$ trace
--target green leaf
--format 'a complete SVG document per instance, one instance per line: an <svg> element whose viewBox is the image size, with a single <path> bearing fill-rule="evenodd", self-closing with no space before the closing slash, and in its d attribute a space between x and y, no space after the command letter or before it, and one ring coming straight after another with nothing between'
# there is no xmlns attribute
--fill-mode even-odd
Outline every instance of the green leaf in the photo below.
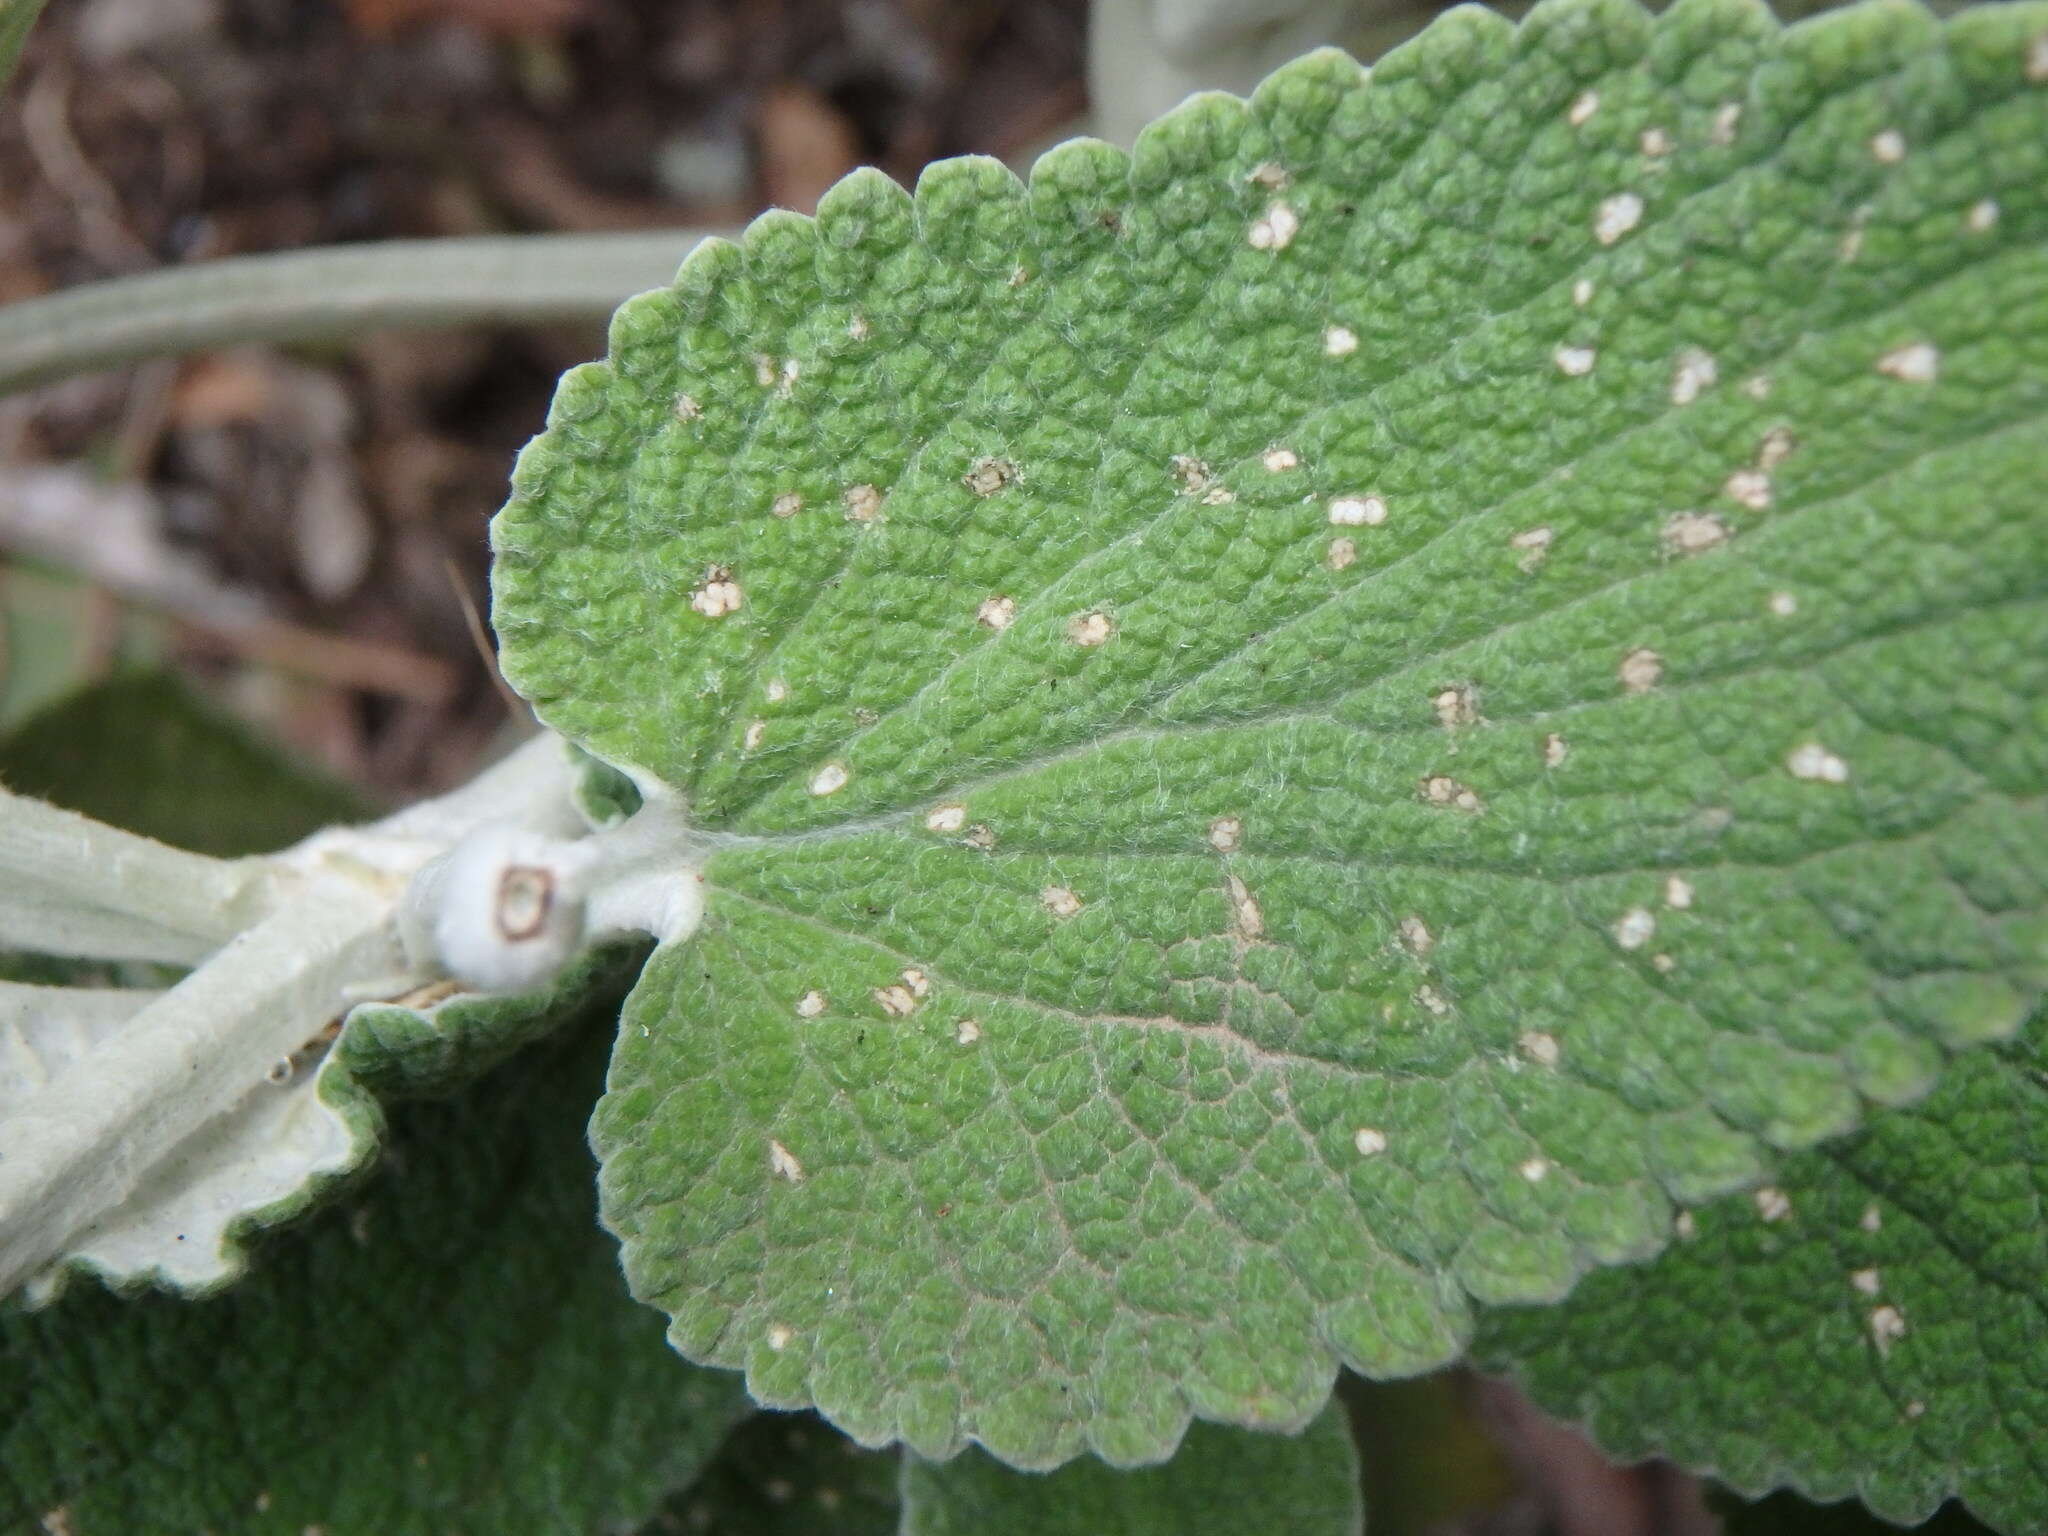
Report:
<svg viewBox="0 0 2048 1536"><path fill-rule="evenodd" d="M29 32L43 7L45 0L0 0L0 85L4 85L12 75Z"/></svg>
<svg viewBox="0 0 2048 1536"><path fill-rule="evenodd" d="M1046 1474L1018 1473L976 1449L942 1465L911 1459L904 1472L904 1536L1226 1536L1252 1529L1287 1532L1294 1536L1357 1536L1364 1529L1358 1460L1343 1409L1334 1403L1297 1436L1283 1436L1195 1425L1173 1460L1162 1466L1123 1472L1088 1459Z"/></svg>
<svg viewBox="0 0 2048 1536"><path fill-rule="evenodd" d="M644 943L606 945L579 958L551 983L522 993L482 994L453 991L451 983L438 984L401 1001L364 1003L351 1010L336 1050L341 1064L356 1084L383 1099L441 1095L453 1091L556 1029L593 993L617 1000L647 953Z"/></svg>
<svg viewBox="0 0 2048 1536"><path fill-rule="evenodd" d="M155 615L124 606L109 618L102 593L72 574L24 565L9 565L0 590L0 729L12 730L25 719L60 703L69 695L88 690L113 659L118 665L144 670L158 662L166 644L165 623Z"/></svg>
<svg viewBox="0 0 2048 1536"><path fill-rule="evenodd" d="M761 1412L737 1428L697 1480L672 1500L642 1536L681 1532L694 1536L899 1536L899 1454L865 1449L811 1416Z"/></svg>
<svg viewBox="0 0 2048 1536"><path fill-rule="evenodd" d="M600 995L565 1046L531 1051L462 1099L412 1106L394 1118L388 1171L348 1203L265 1247L249 1278L222 1298L118 1297L82 1284L41 1314L0 1314L0 1529L136 1536L197 1531L365 1536L603 1532L647 1518L666 1491L689 1479L747 1405L736 1380L687 1367L661 1348L654 1322L619 1292L613 1244L594 1228L582 1121L602 1079L608 999Z"/></svg>
<svg viewBox="0 0 2048 1536"><path fill-rule="evenodd" d="M1991 1524L2015 1532L2039 1530L2048 1498L2048 1146L2048 1014L2037 1015L2022 1041L1959 1061L1923 1105L1882 1115L1859 1136L1792 1158L1757 1197L1706 1206L1686 1218L1693 1235L1651 1265L1593 1276L1563 1307L1489 1317L1474 1351L1491 1368L1512 1370L1545 1407L1585 1424L1602 1447L1623 1458L1663 1453L1756 1495L1786 1483L1821 1501L1857 1495L1887 1519L1916 1523L1954 1494Z"/></svg>
<svg viewBox="0 0 2048 1536"><path fill-rule="evenodd" d="M366 808L353 792L299 764L195 696L189 686L168 673L136 671L71 693L28 717L0 742L0 781L17 793L35 796L176 846L224 857L275 850L334 822L360 819Z"/></svg>
<svg viewBox="0 0 2048 1536"><path fill-rule="evenodd" d="M756 1396L940 1458L972 1438L1014 1465L1158 1460L1191 1416L1293 1428L1319 1410L1339 1362L1386 1378L1456 1357L1478 1303L1555 1302L1589 1269L1653 1257L1683 1202L1757 1183L1773 1159L1925 1092L1949 1052L2010 1035L2042 990L2048 832L2048 445L2048 7L1990 6L1942 26L1906 4L1868 4L1786 32L1742 0L1684 0L1656 21L1618 0L1563 0L1516 27L1457 10L1371 72L1328 52L1283 69L1246 101L1199 96L1121 152L1079 141L1042 159L1026 186L986 159L933 166L910 197L873 172L849 177L808 218L772 213L615 317L609 362L569 373L493 532L506 671L550 722L699 824L702 929L655 954L631 1000L593 1135L630 1282L689 1358L745 1368Z"/></svg>

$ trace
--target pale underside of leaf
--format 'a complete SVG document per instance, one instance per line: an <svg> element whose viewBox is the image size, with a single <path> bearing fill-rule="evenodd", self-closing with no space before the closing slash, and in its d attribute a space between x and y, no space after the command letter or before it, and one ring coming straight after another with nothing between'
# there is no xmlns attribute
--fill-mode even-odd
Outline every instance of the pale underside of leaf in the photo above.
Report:
<svg viewBox="0 0 2048 1536"><path fill-rule="evenodd" d="M1477 1303L1555 1302L1589 1269L1649 1258L1668 1243L1673 1205L1757 1183L1776 1150L1807 1146L1926 1091L1948 1053L2011 1034L2043 987L2048 835L2048 513L2048 91L2030 74L2048 10L2013 4L1938 25L1906 6L1871 5L1786 32L1736 0L1685 0L1657 21L1608 0L1566 0L1520 26L1459 11L1372 71L1325 52L1280 72L1251 98L1198 97L1122 153L1084 141L1051 153L1024 187L985 160L934 166L911 198L873 174L849 178L808 219L772 214L618 314L608 363L571 373L493 531L506 671L552 724L604 760L685 793L711 852L703 930L655 955L629 1007L594 1136L629 1279L689 1357L746 1369L756 1395L939 1457L974 1438L1017 1465L1158 1460L1190 1417L1299 1426L1321 1406L1337 1363L1397 1376L1455 1356Z"/></svg>

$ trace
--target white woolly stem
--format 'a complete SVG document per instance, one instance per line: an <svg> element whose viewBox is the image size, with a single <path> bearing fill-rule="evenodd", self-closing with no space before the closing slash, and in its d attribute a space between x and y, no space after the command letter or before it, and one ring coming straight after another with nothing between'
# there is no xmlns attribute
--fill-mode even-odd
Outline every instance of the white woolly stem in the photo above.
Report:
<svg viewBox="0 0 2048 1536"><path fill-rule="evenodd" d="M658 794L620 825L571 839L497 821L476 828L419 871L408 889L400 920L409 956L483 990L507 990L540 984L592 941L626 933L648 933L667 943L693 932L702 914L701 884L685 817L673 795Z"/></svg>
<svg viewBox="0 0 2048 1536"><path fill-rule="evenodd" d="M178 850L26 797L0 791L0 946L68 956L189 963L204 957L262 914L274 899L268 872L258 861L226 861Z"/></svg>
<svg viewBox="0 0 2048 1536"><path fill-rule="evenodd" d="M330 828L274 858L227 862L184 853L18 796L0 800L0 941L63 954L203 962L186 979L120 1022L108 1012L129 1005L85 990L15 989L0 998L21 1015L23 1048L35 1055L25 1026L74 1023L78 1037L47 1053L46 1070L21 1076L0 1117L0 1296L59 1261L74 1242L128 1198L177 1147L240 1104L278 1060L293 1055L364 993L417 980L398 937L400 899L420 869L485 830L563 848L558 835L582 827L569 794L575 775L559 738L543 735L455 792L362 828ZM594 864L595 853L577 847L574 860Z"/></svg>
<svg viewBox="0 0 2048 1536"><path fill-rule="evenodd" d="M398 968L388 893L372 884L322 881L228 943L211 960L142 1011L111 1039L79 1059L0 1121L0 1294L5 1294L60 1255L71 1240L130 1195L160 1156L237 1103L274 1062L302 1048L338 1010L349 980Z"/></svg>

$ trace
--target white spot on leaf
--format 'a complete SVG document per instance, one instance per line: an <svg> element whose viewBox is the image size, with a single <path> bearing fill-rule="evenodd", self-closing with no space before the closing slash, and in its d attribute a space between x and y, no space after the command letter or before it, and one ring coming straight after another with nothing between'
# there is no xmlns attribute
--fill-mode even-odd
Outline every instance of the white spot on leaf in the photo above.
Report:
<svg viewBox="0 0 2048 1536"><path fill-rule="evenodd" d="M1574 127L1580 126L1589 121L1598 109L1600 100L1596 92L1588 90L1580 94L1571 104L1567 113L1567 120Z"/></svg>
<svg viewBox="0 0 2048 1536"><path fill-rule="evenodd" d="M1299 465L1299 457L1292 449L1281 446L1275 446L1267 449L1262 456L1262 462L1265 469L1273 473L1279 473L1294 469Z"/></svg>
<svg viewBox="0 0 2048 1536"><path fill-rule="evenodd" d="M1880 1271L1874 1267L1855 1270L1849 1276L1851 1285L1860 1292L1868 1296L1875 1297L1880 1293L1882 1286Z"/></svg>
<svg viewBox="0 0 2048 1536"><path fill-rule="evenodd" d="M1447 1016L1451 1010L1451 1004L1434 986L1426 984L1418 988L1414 996L1415 1002L1433 1015L1439 1017Z"/></svg>
<svg viewBox="0 0 2048 1536"><path fill-rule="evenodd" d="M1656 922L1654 915L1645 908L1636 907L1628 910L1614 924L1612 929L1616 943L1624 950L1635 950L1644 947L1655 934Z"/></svg>
<svg viewBox="0 0 2048 1536"><path fill-rule="evenodd" d="M1682 1241L1690 1241L1697 1236L1697 1223L1692 1211L1682 1209L1676 1215L1673 1225L1676 1236Z"/></svg>
<svg viewBox="0 0 2048 1536"><path fill-rule="evenodd" d="M1522 1054L1536 1064L1548 1068L1555 1068L1561 1060L1561 1045L1555 1036L1546 1031L1525 1031L1518 1037L1517 1046Z"/></svg>
<svg viewBox="0 0 2048 1536"><path fill-rule="evenodd" d="M1292 242L1301 227L1299 217L1289 205L1276 200L1268 208L1263 216L1252 224L1247 236L1249 242L1255 249L1276 251L1283 250Z"/></svg>
<svg viewBox="0 0 2048 1536"><path fill-rule="evenodd" d="M724 566L714 566L709 569L703 582L691 595L690 605L695 611L707 618L716 619L737 611L744 605L744 593L729 568Z"/></svg>
<svg viewBox="0 0 2048 1536"><path fill-rule="evenodd" d="M1779 617L1790 617L1798 611L1798 600L1795 594L1783 590L1772 593L1768 606L1773 614Z"/></svg>
<svg viewBox="0 0 2048 1536"><path fill-rule="evenodd" d="M1882 1216L1878 1206L1873 1204L1866 1207L1859 1220L1859 1226L1865 1233L1876 1234L1882 1229Z"/></svg>
<svg viewBox="0 0 2048 1536"><path fill-rule="evenodd" d="M1782 1190L1774 1186L1766 1186L1756 1191L1753 1198L1760 1217L1767 1222L1778 1222L1786 1219L1791 1213L1791 1200Z"/></svg>
<svg viewBox="0 0 2048 1536"><path fill-rule="evenodd" d="M784 492L774 497L770 510L775 517L786 519L793 516L802 509L804 504L803 497L795 492Z"/></svg>
<svg viewBox="0 0 2048 1536"><path fill-rule="evenodd" d="M1551 1165L1548 1159L1541 1157L1532 1157L1519 1165L1518 1171L1525 1180L1533 1184L1542 1182L1548 1175Z"/></svg>
<svg viewBox="0 0 2048 1536"><path fill-rule="evenodd" d="M1352 330L1341 325L1332 325L1325 330L1323 337L1324 352L1331 357L1347 357L1358 349L1359 339Z"/></svg>
<svg viewBox="0 0 2048 1536"><path fill-rule="evenodd" d="M1554 353L1554 363L1561 373L1571 378L1589 374L1598 359L1595 349L1589 347L1561 346Z"/></svg>
<svg viewBox="0 0 2048 1536"><path fill-rule="evenodd" d="M1434 693L1432 705L1441 725L1448 729L1476 724L1479 718L1475 692L1470 684L1461 683Z"/></svg>
<svg viewBox="0 0 2048 1536"><path fill-rule="evenodd" d="M1208 842L1219 852L1233 852L1241 845L1243 829L1242 821L1236 817L1227 816L1218 818L1210 823L1208 830Z"/></svg>
<svg viewBox="0 0 2048 1536"><path fill-rule="evenodd" d="M764 695L768 703L779 703L786 699L788 692L787 682L780 678L770 678L764 687Z"/></svg>
<svg viewBox="0 0 2048 1536"><path fill-rule="evenodd" d="M1639 137L1639 147L1643 155L1654 158L1661 157L1669 153L1672 148L1672 141L1667 131L1660 127L1652 127L1643 130Z"/></svg>
<svg viewBox="0 0 2048 1536"><path fill-rule="evenodd" d="M997 632L1005 630L1015 621L1017 606L1013 598L998 594L984 599L978 606L976 613L976 622Z"/></svg>
<svg viewBox="0 0 2048 1536"><path fill-rule="evenodd" d="M1663 898L1666 906L1676 910L1686 910L1692 907L1695 896L1695 890L1691 883L1680 875L1671 875L1666 879Z"/></svg>
<svg viewBox="0 0 2048 1536"><path fill-rule="evenodd" d="M928 830L938 833L950 834L960 832L966 824L966 807L956 802L937 806L926 815L925 824Z"/></svg>
<svg viewBox="0 0 2048 1536"><path fill-rule="evenodd" d="M1356 1130L1353 1137L1354 1147L1361 1156L1371 1157L1384 1153L1388 1144L1388 1138L1384 1132L1376 1128L1362 1127Z"/></svg>
<svg viewBox="0 0 2048 1536"><path fill-rule="evenodd" d="M1328 520L1333 526L1378 526L1386 521L1388 514L1387 503L1377 495L1348 495L1334 498L1328 504Z"/></svg>
<svg viewBox="0 0 2048 1536"><path fill-rule="evenodd" d="M1401 942L1410 952L1418 957L1426 956L1434 949L1436 939L1426 924L1419 916L1410 915L1401 919L1398 928Z"/></svg>
<svg viewBox="0 0 2048 1536"><path fill-rule="evenodd" d="M1838 784L1846 783L1850 771L1845 760L1818 742L1807 742L1794 749L1787 758L1787 768L1795 778L1805 781Z"/></svg>
<svg viewBox="0 0 2048 1536"><path fill-rule="evenodd" d="M1639 225L1645 206L1639 196L1631 192L1618 194L1605 199L1599 204L1594 223L1594 235L1602 245L1612 245Z"/></svg>
<svg viewBox="0 0 2048 1536"><path fill-rule="evenodd" d="M1753 510L1763 510L1769 507L1772 498L1770 477L1761 470L1745 469L1732 473L1723 487L1732 500Z"/></svg>
<svg viewBox="0 0 2048 1536"><path fill-rule="evenodd" d="M1072 889L1061 886L1048 886L1040 892L1040 901L1055 917L1066 919L1077 915L1085 905Z"/></svg>
<svg viewBox="0 0 2048 1536"><path fill-rule="evenodd" d="M846 519L860 523L873 523L879 516L883 499L879 488L869 483L861 483L849 487L843 494Z"/></svg>
<svg viewBox="0 0 2048 1536"><path fill-rule="evenodd" d="M1724 147L1733 143L1737 133L1742 112L1742 104L1731 102L1723 104L1717 109L1709 130L1709 139L1712 144Z"/></svg>
<svg viewBox="0 0 2048 1536"><path fill-rule="evenodd" d="M834 761L825 764L814 773L808 784L809 794L820 797L833 794L845 786L851 776L848 769L842 762Z"/></svg>
<svg viewBox="0 0 2048 1536"><path fill-rule="evenodd" d="M1584 308L1590 303L1596 291L1594 283L1590 279L1580 278L1574 284L1571 295L1573 304L1577 307Z"/></svg>
<svg viewBox="0 0 2048 1536"><path fill-rule="evenodd" d="M1108 615L1098 609L1074 618L1067 627L1068 638L1075 644L1087 648L1099 647L1113 637L1115 630L1113 622Z"/></svg>
<svg viewBox="0 0 2048 1536"><path fill-rule="evenodd" d="M918 998L911 988L899 983L873 989L872 995L884 1014L893 1018L907 1017L914 1012L918 1004Z"/></svg>
<svg viewBox="0 0 2048 1536"><path fill-rule="evenodd" d="M1424 800L1431 805L1455 809L1469 813L1483 812L1484 803L1480 796L1468 786L1449 776L1433 775L1421 780L1420 792Z"/></svg>
<svg viewBox="0 0 2048 1536"><path fill-rule="evenodd" d="M1973 233L1984 233L1995 227L2001 214L2000 205L1993 199L1985 198L1971 205L1965 217L1966 228Z"/></svg>
<svg viewBox="0 0 2048 1536"><path fill-rule="evenodd" d="M1902 1310L1895 1305L1885 1304L1872 1309L1868 1318L1870 1333L1881 1357L1888 1354L1892 1346L1907 1333L1907 1324Z"/></svg>
<svg viewBox="0 0 2048 1536"><path fill-rule="evenodd" d="M805 1177L805 1171L801 1163L781 1141L770 1139L769 1144L769 1165L772 1174L782 1178L793 1184L801 1183Z"/></svg>
<svg viewBox="0 0 2048 1536"><path fill-rule="evenodd" d="M777 1323L772 1325L766 1330L765 1339L770 1349L778 1353L787 1349L794 1339L794 1332L789 1326Z"/></svg>
<svg viewBox="0 0 2048 1536"><path fill-rule="evenodd" d="M1257 939L1264 934L1263 914L1259 903L1242 880L1234 875L1229 877L1228 884L1236 926L1241 935L1248 939Z"/></svg>
<svg viewBox="0 0 2048 1536"><path fill-rule="evenodd" d="M1714 515L1687 511L1673 514L1662 531L1662 539L1668 551L1676 555L1689 556L1705 552L1722 544L1730 537L1730 530L1720 518Z"/></svg>
<svg viewBox="0 0 2048 1536"><path fill-rule="evenodd" d="M1937 379L1940 359L1937 347L1927 342L1914 342L1888 351L1879 358L1876 365L1878 371L1902 382L1915 383L1932 383Z"/></svg>
<svg viewBox="0 0 2048 1536"><path fill-rule="evenodd" d="M1019 473L1016 465L1008 459L994 456L984 456L973 461L962 482L977 496L986 497L993 496L1017 480Z"/></svg>
<svg viewBox="0 0 2048 1536"><path fill-rule="evenodd" d="M1565 760L1569 751L1568 743L1560 733L1547 733L1543 740L1542 751L1544 763L1547 768L1559 767Z"/></svg>
<svg viewBox="0 0 2048 1536"><path fill-rule="evenodd" d="M1332 540L1326 553L1325 562L1331 571L1342 571L1354 563L1357 557L1357 547L1354 540L1343 536Z"/></svg>
<svg viewBox="0 0 2048 1536"><path fill-rule="evenodd" d="M804 993L795 1006L795 1011L800 1018L813 1019L822 1015L826 1010L828 1003L826 996L820 990L812 989Z"/></svg>
<svg viewBox="0 0 2048 1536"><path fill-rule="evenodd" d="M1553 539L1552 529L1547 526L1539 526L1513 535L1509 540L1510 547L1520 552L1519 566L1525 572L1533 572L1545 559Z"/></svg>
<svg viewBox="0 0 2048 1536"><path fill-rule="evenodd" d="M702 407L698 401L686 393L681 393L676 396L672 406L673 415L680 422L688 423L699 419L702 414Z"/></svg>
<svg viewBox="0 0 2048 1536"><path fill-rule="evenodd" d="M975 1044L982 1036L982 1028L977 1020L970 1018L960 1021L955 1031L955 1038L958 1043L964 1046Z"/></svg>
<svg viewBox="0 0 2048 1536"><path fill-rule="evenodd" d="M1675 362L1670 397L1673 404L1683 406L1691 403L1718 380L1718 367L1716 359L1703 349L1689 348L1679 354Z"/></svg>
<svg viewBox="0 0 2048 1536"><path fill-rule="evenodd" d="M1648 648L1637 648L1627 653L1623 658L1618 669L1618 676L1625 690L1632 694L1644 693L1656 687L1662 675L1662 659L1658 653Z"/></svg>
<svg viewBox="0 0 2048 1536"><path fill-rule="evenodd" d="M749 752L758 750L764 740L767 727L765 720L755 719L748 724L743 735L743 748Z"/></svg>
<svg viewBox="0 0 2048 1536"><path fill-rule="evenodd" d="M1769 472L1791 455L1796 446L1796 439L1789 429L1781 426L1772 429L1766 433L1759 446L1757 462L1759 470Z"/></svg>
<svg viewBox="0 0 2048 1536"><path fill-rule="evenodd" d="M1873 136L1869 143L1869 149L1874 159L1883 164L1895 164L1903 160L1907 152L1907 146L1902 134L1898 130L1888 128Z"/></svg>

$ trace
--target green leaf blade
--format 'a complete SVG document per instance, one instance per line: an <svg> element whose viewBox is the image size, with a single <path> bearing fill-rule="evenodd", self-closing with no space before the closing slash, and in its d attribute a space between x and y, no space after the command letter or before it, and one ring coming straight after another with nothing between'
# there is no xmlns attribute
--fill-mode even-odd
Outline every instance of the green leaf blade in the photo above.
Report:
<svg viewBox="0 0 2048 1536"><path fill-rule="evenodd" d="M863 174L825 198L815 223L777 214L620 314L609 365L572 374L496 528L498 618L509 675L566 734L684 796L707 838L705 927L649 963L593 1131L635 1293L668 1308L685 1354L747 1369L759 1396L942 1456L972 1437L1018 1465L1157 1458L1193 1415L1289 1428L1308 1421L1341 1360L1376 1376L1419 1372L1462 1348L1474 1303L1557 1301L1589 1269L1652 1257L1667 1241L1672 1206L1758 1182L1772 1160L1926 1091L1948 1053L2011 1034L2039 994L2045 881L2028 844L2048 775L2039 423L2048 406L2048 96L2026 74L2048 14L2021 4L1939 28L1918 10L1877 4L1781 34L1751 6L1691 0L1654 23L1626 5L1569 0L1520 27L1460 11L1374 70L1312 54L1242 101L1201 96L1122 153L1084 141L1053 152L1022 187L983 161L935 166L911 197Z"/></svg>
<svg viewBox="0 0 2048 1536"><path fill-rule="evenodd" d="M1489 1316L1474 1347L1483 1364L1514 1372L1545 1407L1585 1423L1603 1448L1624 1457L1663 1453L1756 1495L1788 1483L1819 1501L1856 1495L1884 1518L1916 1524L1954 1495L1999 1530L2033 1530L2048 1502L2048 1474L2041 1463L2048 1340L2040 1277L2048 1271L2046 1141L2048 1137L2048 1016L2037 1015L2022 1041L1960 1060L1924 1104L1882 1116L1857 1137L1790 1159L1758 1197L1704 1207L1686 1219L1689 1236L1651 1266L1594 1276L1564 1306L1542 1312L1514 1309Z"/></svg>

